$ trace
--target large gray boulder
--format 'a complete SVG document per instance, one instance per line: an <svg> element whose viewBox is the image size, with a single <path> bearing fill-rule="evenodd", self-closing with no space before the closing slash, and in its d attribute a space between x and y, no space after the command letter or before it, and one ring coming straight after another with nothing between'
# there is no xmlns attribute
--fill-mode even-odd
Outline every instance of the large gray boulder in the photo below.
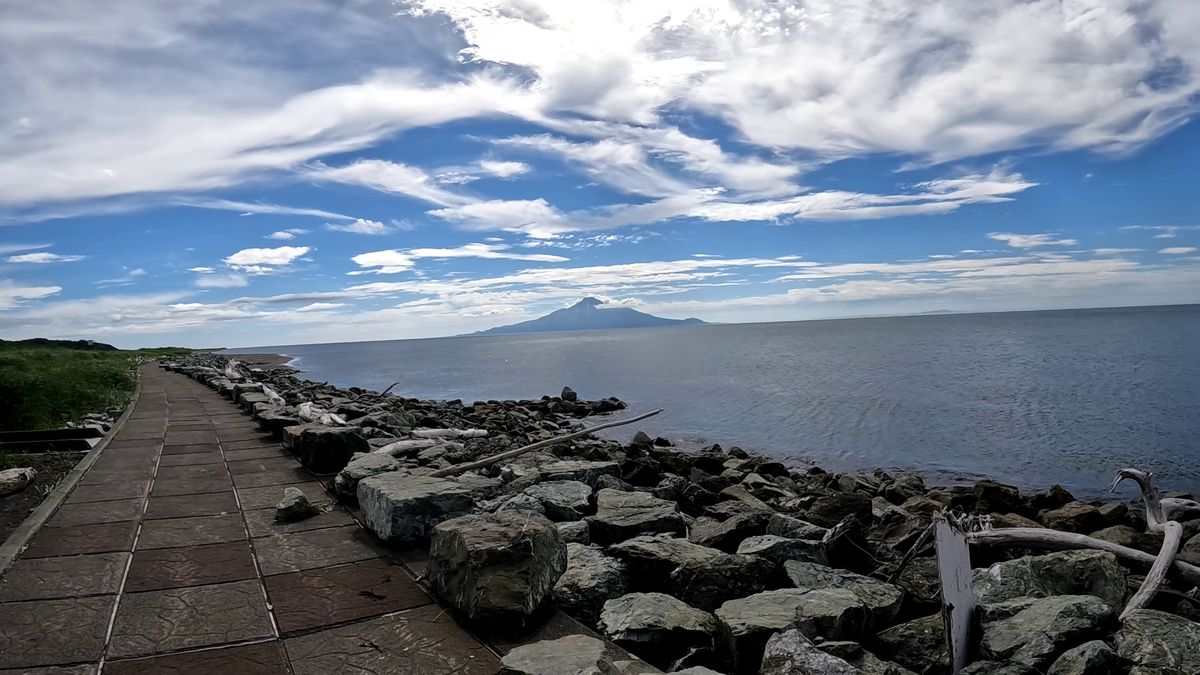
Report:
<svg viewBox="0 0 1200 675"><path fill-rule="evenodd" d="M1112 553L1093 550L1073 550L1028 557L997 563L986 569L975 569L972 575L977 604L989 604L1022 597L1047 597L1059 595L1092 595L1098 597L1111 607L1122 607L1127 590L1127 575Z"/></svg>
<svg viewBox="0 0 1200 675"><path fill-rule="evenodd" d="M1200 673L1200 624L1175 615L1153 610L1135 610L1126 617L1120 629L1114 637L1118 654L1122 660L1146 669L1157 669L1164 675L1180 675Z"/></svg>
<svg viewBox="0 0 1200 675"><path fill-rule="evenodd" d="M829 530L797 518L782 514L773 514L768 522L765 534L788 538L821 541Z"/></svg>
<svg viewBox="0 0 1200 675"><path fill-rule="evenodd" d="M299 488L288 486L284 488L282 499L276 504L275 520L279 522L293 522L306 519L321 514L321 509L310 502L306 495Z"/></svg>
<svg viewBox="0 0 1200 675"><path fill-rule="evenodd" d="M1053 657L1064 650L1102 636L1105 629L1115 622L1116 616L1112 608L1095 596L1063 595L1034 600L1028 607L1009 618L984 624L980 646L980 658L1001 661L1009 660L1036 668L1043 668L1049 665Z"/></svg>
<svg viewBox="0 0 1200 675"><path fill-rule="evenodd" d="M545 481L524 489L524 494L536 499L543 505L547 517L556 522L581 520L590 510L590 499L593 489L585 483L577 481Z"/></svg>
<svg viewBox="0 0 1200 675"><path fill-rule="evenodd" d="M358 483L364 478L375 475L399 470L401 466L398 460L386 454L367 453L354 456L345 468L338 473L334 480L334 488L337 495L343 499L353 502L357 502L357 491Z"/></svg>
<svg viewBox="0 0 1200 675"><path fill-rule="evenodd" d="M429 539L435 526L443 521L471 513L474 503L468 490L457 483L446 479L412 475L402 472L391 472L363 478L358 485L357 496L366 524L379 538L391 543L406 543Z"/></svg>
<svg viewBox="0 0 1200 675"><path fill-rule="evenodd" d="M764 534L771 515L767 512L753 512L733 516L723 521L718 521L707 518L698 519L691 529L689 539L697 544L714 548L730 553L736 552L741 542L749 537Z"/></svg>
<svg viewBox="0 0 1200 675"><path fill-rule="evenodd" d="M766 641L761 661L761 670L736 672L756 672L760 675L862 675L862 671L840 658L816 648L813 644L800 630L793 628L773 635Z"/></svg>
<svg viewBox="0 0 1200 675"><path fill-rule="evenodd" d="M539 500L524 493L520 493L505 500L495 509L496 512L505 511L519 511L536 513L540 515L546 515L544 506Z"/></svg>
<svg viewBox="0 0 1200 675"><path fill-rule="evenodd" d="M694 649L710 649L717 624L713 615L690 606L671 596L659 593L632 593L605 603L598 626L600 630L619 645L656 666L664 667L672 661Z"/></svg>
<svg viewBox="0 0 1200 675"><path fill-rule="evenodd" d="M370 452L370 447L361 429L357 427L334 427L317 424L307 424L285 428L285 437L290 437L290 448L304 467L315 473L335 473L345 468L354 454Z"/></svg>
<svg viewBox="0 0 1200 675"><path fill-rule="evenodd" d="M1048 528L1070 532L1086 534L1103 527L1105 523L1104 519L1097 507L1077 501L1073 501L1057 509L1042 512L1039 516L1039 520Z"/></svg>
<svg viewBox="0 0 1200 675"><path fill-rule="evenodd" d="M535 513L501 512L496 514L470 515L442 522L434 528L426 574L435 592L470 619L488 619L508 621L529 616L550 593L567 568L567 547L563 544L553 523Z"/></svg>
<svg viewBox="0 0 1200 675"><path fill-rule="evenodd" d="M595 625L606 601L625 595L627 588L625 563L606 555L598 548L574 543L567 543L567 568L553 588L553 598L558 606L572 616L589 625Z"/></svg>
<svg viewBox="0 0 1200 675"><path fill-rule="evenodd" d="M880 655L922 675L948 675L951 671L942 617L938 614L900 624L879 633L876 637Z"/></svg>
<svg viewBox="0 0 1200 675"><path fill-rule="evenodd" d="M682 565L689 563L703 565L726 555L717 549L697 545L687 539L661 534L640 536L609 546L607 552L625 562L629 573L630 586L632 590L660 591L669 588L671 574Z"/></svg>
<svg viewBox="0 0 1200 675"><path fill-rule="evenodd" d="M560 535L565 543L576 543L586 545L590 543L589 529L587 523L580 521L574 521L570 522L560 522L556 524L559 530Z"/></svg>
<svg viewBox="0 0 1200 675"><path fill-rule="evenodd" d="M842 659L859 670L864 675L917 675L898 664L880 659L857 643L850 641L826 641L816 646L822 651Z"/></svg>
<svg viewBox="0 0 1200 675"><path fill-rule="evenodd" d="M1056 659L1047 672L1047 675L1111 675L1117 672L1118 655L1105 642L1098 640L1094 640L1069 650Z"/></svg>
<svg viewBox="0 0 1200 675"><path fill-rule="evenodd" d="M606 644L601 640L584 635L571 635L555 640L546 640L520 646L509 652L501 661L500 675L621 675L620 669L614 664Z"/></svg>
<svg viewBox="0 0 1200 675"><path fill-rule="evenodd" d="M597 514L586 518L589 524L591 541L600 545L606 545L625 540L644 533L668 533L682 534L686 528L676 503L658 499L644 492L626 492L610 489L605 489L597 493Z"/></svg>
<svg viewBox="0 0 1200 675"><path fill-rule="evenodd" d="M577 481L582 482L594 488L597 480L601 475L620 477L620 468L617 462L608 461L565 460L545 464L539 467L540 476L542 481Z"/></svg>
<svg viewBox="0 0 1200 675"><path fill-rule="evenodd" d="M796 624L809 636L837 640L857 640L862 636L867 617L866 608L851 591L843 589L824 589L809 591L794 589L785 589L763 592L744 598L727 601L715 612L726 648L737 674L751 674L757 672L765 644L771 635Z"/></svg>
<svg viewBox="0 0 1200 675"><path fill-rule="evenodd" d="M890 626L900 610L904 597L904 592L898 587L869 577L844 570L807 562L792 560L784 563L784 570L789 579L798 590L811 590L829 588L841 588L851 591L867 608L870 614L869 628L877 630Z"/></svg>
<svg viewBox="0 0 1200 675"><path fill-rule="evenodd" d="M824 544L819 541L789 538L772 535L759 535L746 538L737 546L737 554L742 555L757 555L767 559L778 565L782 565L787 561L800 561L816 563L823 565L828 565L828 557Z"/></svg>
<svg viewBox="0 0 1200 675"><path fill-rule="evenodd" d="M702 561L692 561L680 565L670 574L671 594L691 605L707 611L714 611L726 601L761 592L768 587L778 568L773 562L757 556L722 554L718 557Z"/></svg>

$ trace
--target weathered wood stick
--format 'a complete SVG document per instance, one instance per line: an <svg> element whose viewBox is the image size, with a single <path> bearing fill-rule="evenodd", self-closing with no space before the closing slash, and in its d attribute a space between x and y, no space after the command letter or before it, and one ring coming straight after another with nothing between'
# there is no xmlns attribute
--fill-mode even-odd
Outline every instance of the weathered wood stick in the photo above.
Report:
<svg viewBox="0 0 1200 675"><path fill-rule="evenodd" d="M484 429L416 429L411 432L411 435L416 438L432 439L437 438L480 438L488 436L488 431Z"/></svg>
<svg viewBox="0 0 1200 675"><path fill-rule="evenodd" d="M1183 536L1183 528L1178 522L1170 521L1164 524L1164 541L1158 556L1142 584L1137 591L1130 599L1119 617L1122 622L1132 611L1147 607L1156 595L1176 555Z"/></svg>
<svg viewBox="0 0 1200 675"><path fill-rule="evenodd" d="M1110 492L1114 492L1119 484L1126 479L1131 479L1137 483L1142 494L1146 511L1147 529L1152 532L1162 532L1162 526L1168 519L1164 512L1159 491L1154 484L1154 474L1135 469L1128 468L1120 470L1110 486Z"/></svg>
<svg viewBox="0 0 1200 675"><path fill-rule="evenodd" d="M932 522L922 533L914 544L901 560L899 564L887 579L887 583L895 584L905 569L915 556L928 545L929 541L934 538L935 526Z"/></svg>
<svg viewBox="0 0 1200 675"><path fill-rule="evenodd" d="M1015 546L1054 550L1092 549L1110 552L1126 564L1141 569L1151 569L1155 563L1156 557L1140 551L1080 534L1037 528L1007 528L995 530L968 533L968 542L975 545L990 546ZM1200 587L1200 567L1175 559L1169 569L1170 576Z"/></svg>
<svg viewBox="0 0 1200 675"><path fill-rule="evenodd" d="M539 449L581 437L600 430L626 425L643 420L661 413L664 409L659 409L629 419L597 425L568 434L541 441L474 462L453 466L430 473L429 477L443 477L456 475L488 466Z"/></svg>
<svg viewBox="0 0 1200 675"><path fill-rule="evenodd" d="M940 580L942 592L942 615L947 643L951 659L952 672L957 673L970 663L971 632L975 609L975 600L972 571L966 533L958 520L949 520L944 513L934 514L935 537Z"/></svg>
<svg viewBox="0 0 1200 675"><path fill-rule="evenodd" d="M402 440L394 442L371 451L374 454L386 454L394 456L400 454L427 449L439 444L439 441L435 439L416 439L412 440Z"/></svg>

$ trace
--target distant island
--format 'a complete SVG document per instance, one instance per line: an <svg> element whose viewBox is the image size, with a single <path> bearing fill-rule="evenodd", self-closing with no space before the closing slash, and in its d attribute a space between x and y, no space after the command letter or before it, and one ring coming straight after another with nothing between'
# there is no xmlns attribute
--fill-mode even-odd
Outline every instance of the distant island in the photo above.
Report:
<svg viewBox="0 0 1200 675"><path fill-rule="evenodd" d="M579 331L588 330L704 325L708 322L693 318L679 320L662 318L628 308L601 308L602 302L596 298L588 297L570 307L552 312L537 319L477 332L473 335L502 335L527 333Z"/></svg>

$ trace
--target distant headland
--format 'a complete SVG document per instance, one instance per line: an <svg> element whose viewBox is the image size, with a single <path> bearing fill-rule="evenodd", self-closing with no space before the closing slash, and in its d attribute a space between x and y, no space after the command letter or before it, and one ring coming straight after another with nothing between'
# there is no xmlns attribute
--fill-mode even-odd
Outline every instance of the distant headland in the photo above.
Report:
<svg viewBox="0 0 1200 675"><path fill-rule="evenodd" d="M612 308L601 308L603 302L596 298L588 297L570 307L555 311L536 319L477 332L472 335L501 335L527 333L578 331L589 330L705 325L707 322L694 318L678 320L658 317L629 308L620 307Z"/></svg>

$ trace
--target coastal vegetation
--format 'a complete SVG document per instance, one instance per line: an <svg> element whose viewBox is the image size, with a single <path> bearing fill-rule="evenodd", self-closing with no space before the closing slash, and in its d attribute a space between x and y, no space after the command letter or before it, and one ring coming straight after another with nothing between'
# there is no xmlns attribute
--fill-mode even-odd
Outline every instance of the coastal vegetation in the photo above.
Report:
<svg viewBox="0 0 1200 675"><path fill-rule="evenodd" d="M81 419L84 415L127 406L137 385L137 365L142 359L185 354L191 351L183 348L164 348L127 351L94 342L32 341L11 342L0 340L0 431L53 429Z"/></svg>

